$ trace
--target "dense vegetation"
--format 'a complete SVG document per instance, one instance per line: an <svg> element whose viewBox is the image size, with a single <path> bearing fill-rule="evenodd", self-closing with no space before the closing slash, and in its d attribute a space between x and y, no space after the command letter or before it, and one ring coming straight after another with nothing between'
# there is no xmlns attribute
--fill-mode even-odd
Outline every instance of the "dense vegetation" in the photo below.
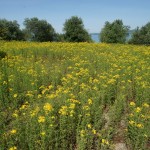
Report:
<svg viewBox="0 0 150 150"><path fill-rule="evenodd" d="M49 43L15 42L5 42L1 41L0 44L1 55L3 56L0 61L0 138L0 149L3 150L7 149L12 150L49 150L92 150L90 149L99 150L112 150L116 149L118 143L124 143L128 149L135 150L145 150L150 148L149 142L150 138L150 110L149 112L150 104L150 77L150 63L149 59L150 53L150 47L142 46L107 44L78 43Z"/></svg>
<svg viewBox="0 0 150 150"><path fill-rule="evenodd" d="M106 22L104 27L101 32L100 35L101 42L110 43L124 43L126 42L126 38L129 28L126 26L124 26L122 20L116 20L112 23L108 22Z"/></svg>
<svg viewBox="0 0 150 150"><path fill-rule="evenodd" d="M137 28L133 34L131 40L128 42L134 44L139 44L150 45L150 22L148 23L144 26L140 28Z"/></svg>
<svg viewBox="0 0 150 150"><path fill-rule="evenodd" d="M25 28L24 32L25 32L27 42L28 41L36 41L38 42L55 41L56 37L56 34L54 29L51 24L50 24L45 20L40 20L37 18L30 18L32 19L26 18L24 22Z"/></svg>
<svg viewBox="0 0 150 150"><path fill-rule="evenodd" d="M5 19L0 19L0 40L9 40L7 41L14 40L24 40L24 35L22 31L20 30L19 25L17 22L18 21L8 21Z"/></svg>
<svg viewBox="0 0 150 150"><path fill-rule="evenodd" d="M8 21L5 19L0 19L0 40L5 40L9 41L14 40L31 41L44 42L48 41L65 42L92 42L88 32L87 31L84 27L84 25L82 19L76 16L72 16L72 17L66 20L64 24L63 30L63 34L56 33L52 25L45 20L40 20L36 17L32 18L26 18L24 22L24 27L26 27L22 30L19 28L19 24L15 21ZM115 20L115 21L111 23L107 21L102 29L100 33L101 39L102 42L109 43L122 43L139 44L150 45L150 23L148 23L140 29L141 28L137 28L133 34L133 35L130 41L126 41L126 36L130 26L124 26L122 20Z"/></svg>
<svg viewBox="0 0 150 150"><path fill-rule="evenodd" d="M84 29L84 25L82 19L75 16L71 17L70 19L66 20L65 24L64 25L64 38L65 38L67 42L90 42L91 40L90 36L86 30Z"/></svg>

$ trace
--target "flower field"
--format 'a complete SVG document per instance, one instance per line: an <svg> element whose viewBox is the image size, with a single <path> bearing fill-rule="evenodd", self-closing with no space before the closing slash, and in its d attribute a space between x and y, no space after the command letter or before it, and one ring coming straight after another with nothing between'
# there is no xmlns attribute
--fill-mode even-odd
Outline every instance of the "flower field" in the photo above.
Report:
<svg viewBox="0 0 150 150"><path fill-rule="evenodd" d="M0 150L109 150L115 150L118 143L124 143L127 150L145 150L150 149L150 47L142 46L111 44L79 43L43 43L21 42L8 42L0 41L0 51L6 52L7 56L3 58L0 57Z"/></svg>

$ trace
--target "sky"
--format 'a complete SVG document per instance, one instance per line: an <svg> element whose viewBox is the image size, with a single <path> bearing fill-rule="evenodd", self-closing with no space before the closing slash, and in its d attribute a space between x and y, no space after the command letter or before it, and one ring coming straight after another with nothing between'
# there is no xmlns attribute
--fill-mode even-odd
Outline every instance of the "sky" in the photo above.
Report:
<svg viewBox="0 0 150 150"><path fill-rule="evenodd" d="M144 25L149 22L150 22L150 0L0 0L0 19L15 20L17 20L20 25L21 28L24 28L23 23L24 19L27 18L38 17L36 18L47 20L54 28L56 32L61 33L63 32L63 26L67 18L68 19L72 17L70 16L77 16L81 18L82 18L84 24L85 30L86 28L89 33L99 33L105 24L106 21L112 22L117 19L121 19L123 21L124 25L126 25L130 26L130 29L135 29L137 26L140 27Z"/></svg>

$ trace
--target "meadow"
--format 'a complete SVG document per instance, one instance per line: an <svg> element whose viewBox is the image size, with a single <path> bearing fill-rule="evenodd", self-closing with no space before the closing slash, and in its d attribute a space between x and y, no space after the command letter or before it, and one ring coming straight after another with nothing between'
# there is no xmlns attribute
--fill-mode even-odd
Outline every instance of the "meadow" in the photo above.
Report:
<svg viewBox="0 0 150 150"><path fill-rule="evenodd" d="M77 43L53 43L15 42L10 42L0 41L0 50L7 53L6 58L0 58L0 150L109 150L115 150L117 143L125 143L127 150L146 150L150 149L150 61L150 47L146 46L139 46L115 44Z"/></svg>

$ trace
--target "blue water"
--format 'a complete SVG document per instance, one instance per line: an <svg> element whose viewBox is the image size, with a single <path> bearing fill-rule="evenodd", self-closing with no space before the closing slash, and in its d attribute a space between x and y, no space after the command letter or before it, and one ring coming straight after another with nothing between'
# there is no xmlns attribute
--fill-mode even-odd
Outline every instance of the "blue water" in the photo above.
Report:
<svg viewBox="0 0 150 150"><path fill-rule="evenodd" d="M90 34L93 41L97 43L100 42L99 35L98 33L93 33L95 34Z"/></svg>
<svg viewBox="0 0 150 150"><path fill-rule="evenodd" d="M95 43L102 42L100 40L99 33L92 33L90 34L92 39ZM132 33L129 32L128 36L126 38L127 42L130 38L131 40Z"/></svg>

